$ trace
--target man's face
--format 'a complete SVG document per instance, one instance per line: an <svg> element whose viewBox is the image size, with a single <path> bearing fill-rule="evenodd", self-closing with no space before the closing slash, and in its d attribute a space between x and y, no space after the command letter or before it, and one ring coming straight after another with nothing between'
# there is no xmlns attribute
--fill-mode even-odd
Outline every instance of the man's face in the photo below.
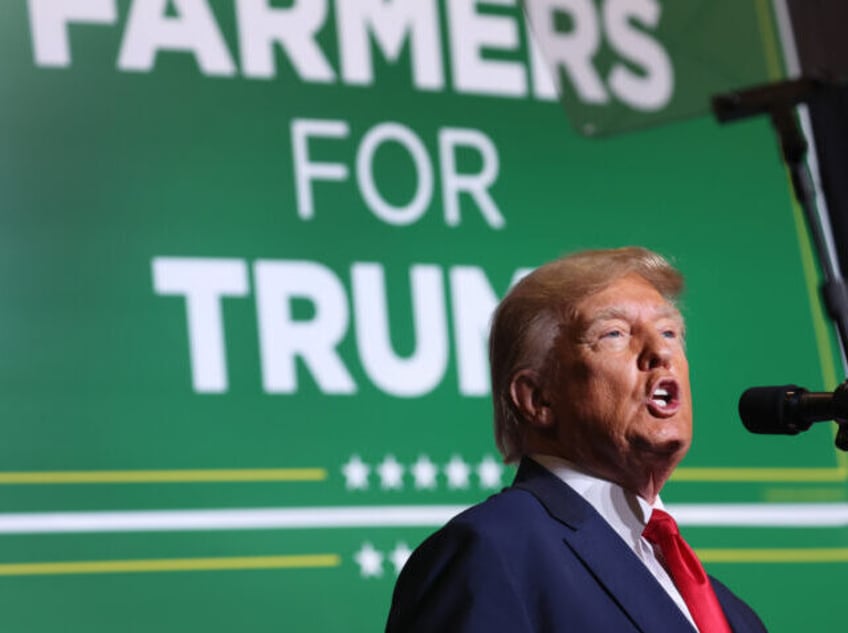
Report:
<svg viewBox="0 0 848 633"><path fill-rule="evenodd" d="M599 292L585 298L576 305L576 320L557 338L552 382L548 390L560 454L594 474L613 481L637 493L644 489L647 480L657 493L691 444L692 413L688 366L684 348L682 317L648 281L633 273L616 281Z"/></svg>

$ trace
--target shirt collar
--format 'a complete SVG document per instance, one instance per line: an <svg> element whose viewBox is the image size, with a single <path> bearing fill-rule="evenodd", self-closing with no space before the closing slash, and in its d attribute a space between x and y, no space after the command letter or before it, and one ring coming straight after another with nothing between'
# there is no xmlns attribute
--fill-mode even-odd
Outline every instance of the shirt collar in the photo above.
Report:
<svg viewBox="0 0 848 633"><path fill-rule="evenodd" d="M636 547L640 541L642 532L649 521L653 509L665 509L658 495L654 504L612 482L588 474L580 470L575 464L557 456L534 454L529 456L568 485L584 498L610 525L629 546Z"/></svg>

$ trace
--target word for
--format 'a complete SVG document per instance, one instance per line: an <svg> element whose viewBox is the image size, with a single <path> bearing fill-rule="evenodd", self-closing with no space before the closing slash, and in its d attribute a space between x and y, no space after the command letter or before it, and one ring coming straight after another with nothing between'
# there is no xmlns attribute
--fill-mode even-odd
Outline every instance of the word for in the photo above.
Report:
<svg viewBox="0 0 848 633"><path fill-rule="evenodd" d="M266 393L291 394L298 392L297 360L309 371L320 390L327 394L356 394L358 387L337 348L353 326L359 361L366 375L379 390L396 397L419 397L431 392L442 382L447 370L451 337L456 355L459 393L470 396L483 396L489 392L487 340L490 316L499 301L483 270L472 266L455 266L448 269L452 335L448 333L448 313L443 271L438 265L416 264L409 269L415 344L412 354L403 358L393 350L384 269L380 263L357 262L351 266L349 291L333 270L314 261L276 260L256 260L252 267L260 350L262 382ZM198 393L221 393L229 390L222 300L247 297L251 290L247 262L241 259L157 257L152 260L153 287L157 294L178 296L184 298L193 388ZM314 308L309 318L295 318L293 302L306 300ZM513 275L512 284L530 271L522 268Z"/></svg>
<svg viewBox="0 0 848 633"><path fill-rule="evenodd" d="M434 181L432 162L424 144L414 131L400 123L384 122L374 126L361 138L356 155L356 177L359 190L369 210L382 221L394 225L409 225L420 219L430 206L433 197ZM444 215L447 226L460 225L460 194L467 194L473 199L488 225L493 228L503 228L505 221L489 190L498 177L499 163L497 149L489 137L479 130L459 128L441 128L438 132L438 150ZM315 213L312 188L314 180L341 181L349 178L349 168L343 163L316 160L311 156L309 142L312 138L345 139L349 134L349 125L341 120L294 119L291 126L298 215L303 221L313 218ZM381 195L375 179L373 163L376 152L386 143L398 144L410 156L415 174L415 191L407 205L393 205ZM473 152L480 158L481 168L477 173L460 173L457 169L456 152L460 149Z"/></svg>

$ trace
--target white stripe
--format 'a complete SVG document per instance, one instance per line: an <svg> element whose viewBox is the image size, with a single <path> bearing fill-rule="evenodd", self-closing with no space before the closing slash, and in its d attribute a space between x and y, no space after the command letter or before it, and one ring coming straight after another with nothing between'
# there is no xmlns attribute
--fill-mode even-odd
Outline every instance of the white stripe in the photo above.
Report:
<svg viewBox="0 0 848 633"><path fill-rule="evenodd" d="M791 79L800 75L800 65L794 38L790 15L786 0L773 0L773 5L774 11L778 24L779 35L783 51L787 74Z"/></svg>
<svg viewBox="0 0 848 633"><path fill-rule="evenodd" d="M0 514L0 533L13 534L35 533L94 532L217 530L303 529L314 528L395 527L427 527L440 526L465 508L465 506L357 506L326 508L284 508L205 510L178 510Z"/></svg>
<svg viewBox="0 0 848 633"><path fill-rule="evenodd" d="M670 506L670 512L681 525L698 526L751 527L843 527L848 526L848 503L826 504L679 504Z"/></svg>
<svg viewBox="0 0 848 633"><path fill-rule="evenodd" d="M455 505L424 505L420 506L378 506L205 510L182 510L0 514L0 534L127 532L294 529L380 527L439 527L466 507ZM848 503L834 504L678 504L668 508L681 525L696 526L753 527L848 527Z"/></svg>

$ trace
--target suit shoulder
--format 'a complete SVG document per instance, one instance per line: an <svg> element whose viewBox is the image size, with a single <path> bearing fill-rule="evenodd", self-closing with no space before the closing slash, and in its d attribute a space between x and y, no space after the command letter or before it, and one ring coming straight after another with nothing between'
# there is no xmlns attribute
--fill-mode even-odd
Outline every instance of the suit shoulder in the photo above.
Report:
<svg viewBox="0 0 848 633"><path fill-rule="evenodd" d="M517 571L514 567L526 558L515 554L519 543L534 542L519 538L521 526L526 525L526 516L539 511L533 507L539 505L531 495L523 491L510 489L462 512L425 540L414 552L403 568L396 584L386 630L392 632L459 630L459 621L470 628L460 630L528 630L526 607L516 584Z"/></svg>
<svg viewBox="0 0 848 633"><path fill-rule="evenodd" d="M551 523L543 506L531 493L519 489L509 488L459 513L429 537L416 549L410 562L429 561L462 560L469 561L484 558L493 563L492 557L501 558L541 544L546 540L538 537L537 531L550 529Z"/></svg>
<svg viewBox="0 0 848 633"><path fill-rule="evenodd" d="M454 526L465 526L484 529L499 525L508 527L525 524L531 522L541 514L546 514L545 509L535 496L529 492L516 488L508 488L503 491L490 497L486 500L469 508L452 518L445 527Z"/></svg>

